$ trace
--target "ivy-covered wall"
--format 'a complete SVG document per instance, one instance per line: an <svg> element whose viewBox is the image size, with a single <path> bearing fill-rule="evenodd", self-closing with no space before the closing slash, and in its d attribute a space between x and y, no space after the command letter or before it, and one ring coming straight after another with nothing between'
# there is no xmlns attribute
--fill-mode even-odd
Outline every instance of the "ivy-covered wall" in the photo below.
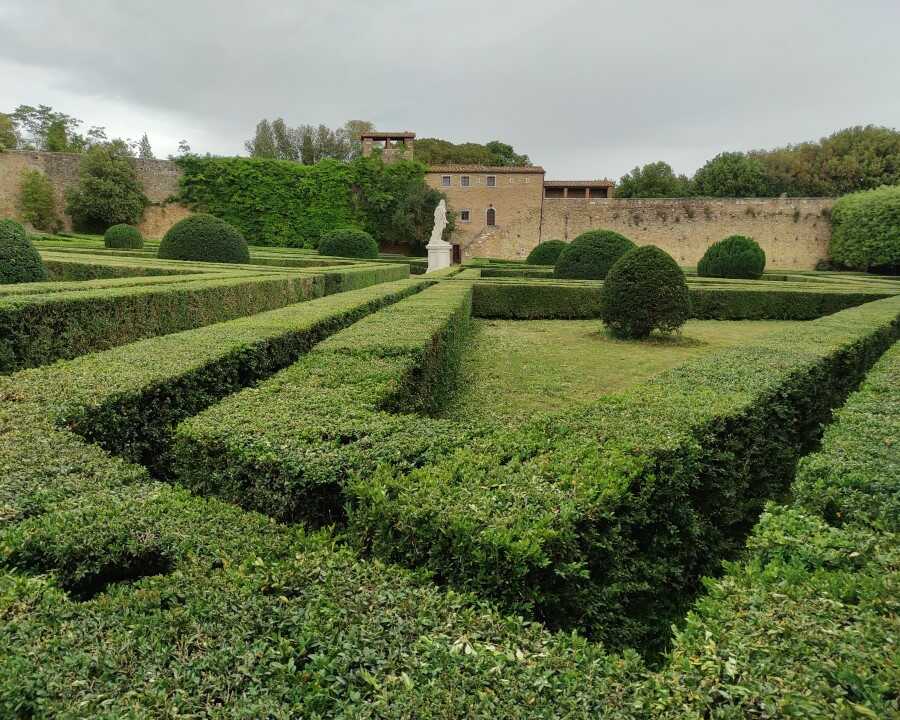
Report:
<svg viewBox="0 0 900 720"><path fill-rule="evenodd" d="M431 228L431 214L440 197L424 185L425 166L415 162L401 162L385 165L377 158L359 158L347 164L327 159L311 166L289 161L254 158L224 158L188 156L177 161L183 172L179 200L193 209L211 213L239 227L250 244L316 247L323 232L340 227L356 227L370 232L381 243L423 245Z"/></svg>

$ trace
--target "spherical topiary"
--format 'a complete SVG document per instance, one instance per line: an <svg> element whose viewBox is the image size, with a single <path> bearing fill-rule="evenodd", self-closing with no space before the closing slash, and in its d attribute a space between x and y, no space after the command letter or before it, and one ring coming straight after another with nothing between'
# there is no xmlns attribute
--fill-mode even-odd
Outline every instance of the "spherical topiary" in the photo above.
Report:
<svg viewBox="0 0 900 720"><path fill-rule="evenodd" d="M44 281L48 279L48 275L39 253L28 237L22 225L10 219L0 221L0 284L22 283Z"/></svg>
<svg viewBox="0 0 900 720"><path fill-rule="evenodd" d="M136 227L126 224L117 224L109 227L104 235L104 243L107 248L128 249L139 249L143 247L143 238L140 232Z"/></svg>
<svg viewBox="0 0 900 720"><path fill-rule="evenodd" d="M526 259L527 264L542 265L555 265L561 252L568 246L566 242L559 240L549 240L540 243L530 252Z"/></svg>
<svg viewBox="0 0 900 720"><path fill-rule="evenodd" d="M379 250L378 245L374 238L367 232L353 228L340 228L323 233L319 243L319 252L323 255L356 258L374 258L378 256Z"/></svg>
<svg viewBox="0 0 900 720"><path fill-rule="evenodd" d="M591 230L580 235L563 249L556 261L554 275L559 278L600 279L605 278L610 268L623 254L636 247L632 241L616 232L605 230Z"/></svg>
<svg viewBox="0 0 900 720"><path fill-rule="evenodd" d="M248 263L250 258L247 244L240 232L233 226L223 220L207 214L196 214L179 221L167 231L159 246L158 258L169 259L231 263Z"/></svg>
<svg viewBox="0 0 900 720"><path fill-rule="evenodd" d="M698 263L697 270L699 276L708 277L758 279L763 273L766 261L765 251L751 238L739 235L732 235L711 245Z"/></svg>
<svg viewBox="0 0 900 720"><path fill-rule="evenodd" d="M627 338L646 338L654 329L670 333L682 326L689 317L690 309L689 293L684 273L672 257L657 247L648 245L631 250L622 256L611 268L601 290L601 318L615 336Z"/></svg>
<svg viewBox="0 0 900 720"><path fill-rule="evenodd" d="M830 245L830 254L833 261L842 266L883 273L900 274L900 185L876 188L843 196L835 204L831 212L832 230Z"/></svg>

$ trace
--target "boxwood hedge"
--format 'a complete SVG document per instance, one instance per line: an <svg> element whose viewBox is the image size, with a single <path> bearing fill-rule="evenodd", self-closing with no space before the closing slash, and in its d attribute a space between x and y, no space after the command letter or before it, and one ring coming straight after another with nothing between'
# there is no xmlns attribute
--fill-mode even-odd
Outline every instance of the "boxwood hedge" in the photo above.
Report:
<svg viewBox="0 0 900 720"><path fill-rule="evenodd" d="M891 717L897 714L895 647L899 591L897 536L882 524L880 508L892 488L891 473L863 457L884 452L886 433L870 432L865 444L846 444L862 417L874 411L886 428L897 424L897 345L880 362L826 435L820 454L842 459L833 471L820 475L812 460L801 467L799 484L810 474L813 491L782 508L770 506L749 538L746 559L712 582L675 636L671 653L660 671L648 672L633 652L613 655L575 635L550 633L534 624L504 615L470 596L440 591L417 575L375 561L361 562L326 533L313 534L151 480L144 469L113 457L58 424L57 403L79 406L69 393L112 402L110 359L127 347L0 380L0 651L0 715L15 717L112 717L189 715L215 717L489 717L516 718ZM794 360L838 354L860 358L898 309L895 301L882 301L812 323ZM810 498L845 482L845 472L857 475L833 502L856 510L827 524ZM524 436L506 462L523 462L549 440L538 433ZM178 346L185 359L197 345L171 335L156 340ZM793 365L781 348L770 371L782 375ZM752 396L769 384L750 382L733 391ZM82 384L73 382L72 366L92 362L82 368ZM148 390L175 367L148 378ZM709 368L727 376L731 369L713 363ZM217 344L227 350L230 334L222 333ZM770 348L758 346L755 366ZM340 296L314 302L325 305L346 299ZM138 373L139 362L118 366ZM232 330L253 318L230 322Z"/></svg>
<svg viewBox="0 0 900 720"><path fill-rule="evenodd" d="M181 424L175 436L176 469L179 481L200 494L212 494L284 520L304 519L319 525L337 518L346 499L344 484L353 474L372 472L382 463L408 470L463 442L472 433L449 422L424 418L412 413L430 414L441 406L453 388L470 316L471 283L444 282L370 316L325 341L297 363L264 383L234 396Z"/></svg>

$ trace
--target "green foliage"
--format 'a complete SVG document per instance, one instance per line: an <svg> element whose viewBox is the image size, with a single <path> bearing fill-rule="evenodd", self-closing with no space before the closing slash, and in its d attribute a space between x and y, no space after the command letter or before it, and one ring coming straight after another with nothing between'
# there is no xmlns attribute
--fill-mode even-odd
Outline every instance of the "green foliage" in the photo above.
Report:
<svg viewBox="0 0 900 720"><path fill-rule="evenodd" d="M324 160L314 165L305 165L294 162L253 158L219 158L188 156L177 160L183 170L181 199L196 209L216 215L236 226L255 244L316 248L323 233L340 227L357 227L367 231L380 243L407 243L414 249L426 243L431 230L431 214L441 195L428 190L424 181L425 167L419 163L397 162L385 165L377 158L359 158L348 163Z"/></svg>
<svg viewBox="0 0 900 720"><path fill-rule="evenodd" d="M66 124L62 119L57 119L51 122L47 130L45 145L45 149L49 152L66 152L69 148L69 142L66 129Z"/></svg>
<svg viewBox="0 0 900 720"><path fill-rule="evenodd" d="M84 136L76 130L84 123L78 119L61 112L54 111L52 107L44 105L36 106L20 105L9 116L13 125L16 142L12 147L37 150L82 152L89 148L107 141L104 127L91 126Z"/></svg>
<svg viewBox="0 0 900 720"><path fill-rule="evenodd" d="M766 258L765 253L759 245L751 238L739 235L732 235L711 245L706 251L697 266L697 274L702 277L711 277L757 279L761 277L765 268Z"/></svg>
<svg viewBox="0 0 900 720"><path fill-rule="evenodd" d="M104 245L108 248L135 249L139 249L143 248L144 240L142 235L138 229L132 225L122 224L119 224L109 227L104 235Z"/></svg>
<svg viewBox="0 0 900 720"><path fill-rule="evenodd" d="M82 229L103 230L112 225L121 223L135 224L141 219L144 209L149 203L131 161L131 151L123 141L117 140L91 147L82 157L78 184L67 193L67 211L76 226Z"/></svg>
<svg viewBox="0 0 900 720"><path fill-rule="evenodd" d="M676 175L670 166L662 161L646 164L642 167L635 167L632 171L621 178L615 189L615 197L632 198L666 198L685 197L691 195L691 181L684 175Z"/></svg>
<svg viewBox="0 0 900 720"><path fill-rule="evenodd" d="M517 154L511 146L496 140L483 145L476 143L465 143L455 144L448 141L435 138L422 138L416 140L415 149L415 158L427 165L454 164L471 164L493 166L526 166L532 164L528 156Z"/></svg>
<svg viewBox="0 0 900 720"><path fill-rule="evenodd" d="M832 210L832 235L829 249L832 260L845 266L885 273L900 273L900 185L859 192L842 197L835 204Z"/></svg>
<svg viewBox="0 0 900 720"><path fill-rule="evenodd" d="M785 290L736 285L730 288L689 285L692 318L715 320L810 320L892 295L892 289L861 288L856 284L838 287L814 287L808 282ZM480 282L475 285L473 312L477 317L526 320L549 319L584 319L600 317L602 287L599 283L575 282L558 283L498 282Z"/></svg>
<svg viewBox="0 0 900 720"><path fill-rule="evenodd" d="M152 149L147 133L145 132L142 136L138 144L138 157L142 159L154 159L154 155Z"/></svg>
<svg viewBox="0 0 900 720"><path fill-rule="evenodd" d="M250 259L248 246L240 232L226 221L208 214L195 214L178 222L168 230L160 243L158 253L159 258L168 259L231 263L248 263Z"/></svg>
<svg viewBox="0 0 900 720"><path fill-rule="evenodd" d="M378 256L379 249L377 243L372 236L364 231L353 228L341 228L326 232L322 237L319 244L319 252L324 255L340 257L363 258L374 258Z"/></svg>
<svg viewBox="0 0 900 720"><path fill-rule="evenodd" d="M9 114L0 113L0 152L7 150L11 150L17 147L18 140L16 135L14 122Z"/></svg>
<svg viewBox="0 0 900 720"><path fill-rule="evenodd" d="M42 261L40 255L28 237L22 225L10 219L0 220L0 284L25 283L38 282L47 279L47 273Z"/></svg>
<svg viewBox="0 0 900 720"><path fill-rule="evenodd" d="M536 265L555 265L561 253L568 244L561 240L549 240L540 243L536 246L532 250L527 257L526 263Z"/></svg>
<svg viewBox="0 0 900 720"><path fill-rule="evenodd" d="M888 128L869 125L852 127L837 132L817 142L808 142L767 151L757 151L751 154L763 164L770 183L772 195L786 194L790 196L836 196L886 185L900 185L900 131Z"/></svg>
<svg viewBox="0 0 900 720"><path fill-rule="evenodd" d="M20 189L20 206L23 218L36 229L49 232L56 232L60 230L62 225L56 210L56 200L54 190L49 178L38 170L27 169L23 171Z"/></svg>
<svg viewBox="0 0 900 720"><path fill-rule="evenodd" d="M563 249L556 261L554 275L559 278L580 279L604 279L610 268L622 255L636 246L632 241L616 232L607 230L591 230L580 235Z"/></svg>
<svg viewBox="0 0 900 720"><path fill-rule="evenodd" d="M763 197L772 195L772 191L762 163L754 157L738 152L724 152L709 161L694 174L693 181L693 193L698 196L719 197Z"/></svg>
<svg viewBox="0 0 900 720"><path fill-rule="evenodd" d="M690 315L690 304L689 293L684 273L671 256L655 246L649 245L630 250L618 259L607 274L601 292L601 319L616 337L637 339L646 338L654 329L668 334L679 329L687 320Z"/></svg>

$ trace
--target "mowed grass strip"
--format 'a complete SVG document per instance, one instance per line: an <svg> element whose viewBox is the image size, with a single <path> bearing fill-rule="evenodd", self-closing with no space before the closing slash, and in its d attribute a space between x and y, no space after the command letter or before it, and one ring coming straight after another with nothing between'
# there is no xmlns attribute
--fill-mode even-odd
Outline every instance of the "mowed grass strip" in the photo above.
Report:
<svg viewBox="0 0 900 720"><path fill-rule="evenodd" d="M615 339L606 333L598 320L547 320L527 321L501 320L474 320L473 338L464 355L458 392L440 416L462 422L478 420L501 422L527 418L535 413L560 411L592 402L607 394L614 393L691 359L750 341L768 333L789 328L798 323L786 321L689 321L680 333L672 336L656 336L641 342Z"/></svg>

